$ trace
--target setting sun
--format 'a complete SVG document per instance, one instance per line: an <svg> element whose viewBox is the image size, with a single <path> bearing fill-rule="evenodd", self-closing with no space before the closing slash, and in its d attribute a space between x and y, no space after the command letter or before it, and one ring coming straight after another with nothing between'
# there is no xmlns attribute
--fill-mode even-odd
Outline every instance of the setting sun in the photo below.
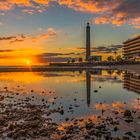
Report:
<svg viewBox="0 0 140 140"><path fill-rule="evenodd" d="M29 59L23 59L23 63L26 65L31 65L32 63L33 62Z"/></svg>
<svg viewBox="0 0 140 140"><path fill-rule="evenodd" d="M31 63L30 60L27 60L26 63L28 65L32 64Z"/></svg>

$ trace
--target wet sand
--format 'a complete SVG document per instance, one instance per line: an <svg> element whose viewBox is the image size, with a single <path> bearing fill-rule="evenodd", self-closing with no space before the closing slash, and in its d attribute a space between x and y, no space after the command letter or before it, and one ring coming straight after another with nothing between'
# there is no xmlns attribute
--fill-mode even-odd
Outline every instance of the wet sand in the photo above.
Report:
<svg viewBox="0 0 140 140"><path fill-rule="evenodd" d="M136 99L137 107L135 108L129 106L125 103L117 102L119 103L112 103L112 105L107 104L102 102L96 103L95 108L99 110L99 113L88 116L83 116L76 118L71 118L68 116L58 123L53 120L51 116L55 114L59 114L63 117L64 113L66 115L68 110L72 113L74 112L75 108L79 108L81 106L69 105L69 109L67 110L63 107L62 103L60 107L55 108L55 104L57 103L58 97L54 97L53 103L43 98L41 100L43 105L37 105L29 103L34 100L34 96L28 97L23 98L16 101L16 97L20 96L20 94L12 92L11 96L7 95L9 89L5 87L3 92L1 92L0 99L0 138L3 139L22 140L30 139L43 140L90 140L98 139L101 140L140 140L140 128L139 130L140 122L140 98ZM77 103L79 99L72 99ZM5 103L6 100L9 100L10 103ZM50 108L50 106L54 106L54 109Z"/></svg>
<svg viewBox="0 0 140 140"><path fill-rule="evenodd" d="M32 66L28 67L30 66L26 67L28 66L24 67L0 67L0 72L38 72L53 71L74 71L89 70L107 70L111 69L116 70L114 69L124 70L128 70L129 72L140 73L140 64L132 64L134 65L130 64L132 65L120 65L104 66Z"/></svg>

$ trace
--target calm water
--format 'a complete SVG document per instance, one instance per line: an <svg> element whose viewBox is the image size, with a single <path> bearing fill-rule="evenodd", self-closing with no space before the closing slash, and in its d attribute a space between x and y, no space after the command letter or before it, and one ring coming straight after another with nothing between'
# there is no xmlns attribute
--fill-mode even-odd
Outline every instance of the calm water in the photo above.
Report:
<svg viewBox="0 0 140 140"><path fill-rule="evenodd" d="M110 71L100 70L98 71L93 71L71 72L18 72L4 73L0 73L0 89L1 95L5 95L5 96L9 95L14 97L13 100L9 99L4 100L5 103L18 102L23 98L27 97L34 98L34 100L31 100L30 103L35 104L43 104L42 99L50 103L51 108L55 108L63 105L63 106L67 112L63 116L59 114L54 114L51 116L56 122L60 122L67 116L71 118L74 117L88 116L94 114L100 113L102 108L110 107L120 107L122 103L127 103L131 106L135 108L140 108L139 104L136 99L140 97L140 77L138 74L136 75L126 72L120 71ZM20 93L17 97L14 93ZM71 106L75 111L69 109ZM101 107L101 102L103 103Z"/></svg>

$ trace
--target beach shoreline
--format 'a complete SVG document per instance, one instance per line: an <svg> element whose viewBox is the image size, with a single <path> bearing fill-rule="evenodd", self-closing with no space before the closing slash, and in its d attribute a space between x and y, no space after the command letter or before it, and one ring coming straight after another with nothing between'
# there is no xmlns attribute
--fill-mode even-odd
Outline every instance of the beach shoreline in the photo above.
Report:
<svg viewBox="0 0 140 140"><path fill-rule="evenodd" d="M53 71L75 71L92 70L90 71L95 70L111 70L109 69L116 70L122 70L127 71L138 74L140 73L140 64L133 64L129 65L118 65L102 66L34 66L26 67L20 66L16 67L18 66L0 67L0 72L38 72Z"/></svg>
<svg viewBox="0 0 140 140"><path fill-rule="evenodd" d="M112 68L115 69L116 69L128 71L133 73L140 74L140 64L136 64L138 65L122 65L110 66L111 70Z"/></svg>

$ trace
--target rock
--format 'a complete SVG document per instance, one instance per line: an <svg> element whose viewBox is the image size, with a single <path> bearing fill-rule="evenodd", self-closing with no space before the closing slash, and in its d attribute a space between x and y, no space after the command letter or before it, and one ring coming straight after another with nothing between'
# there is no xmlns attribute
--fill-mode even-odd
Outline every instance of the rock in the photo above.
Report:
<svg viewBox="0 0 140 140"><path fill-rule="evenodd" d="M64 114L64 110L61 110L59 111L62 116Z"/></svg>
<svg viewBox="0 0 140 140"><path fill-rule="evenodd" d="M70 120L68 119L70 118L65 118L66 121Z"/></svg>
<svg viewBox="0 0 140 140"><path fill-rule="evenodd" d="M124 115L124 117L131 117L132 115L131 111L129 110L125 110Z"/></svg>
<svg viewBox="0 0 140 140"><path fill-rule="evenodd" d="M99 92L97 91L99 90L94 90L95 93Z"/></svg>
<svg viewBox="0 0 140 140"><path fill-rule="evenodd" d="M61 140L68 140L68 137L67 136L63 136L62 138L61 136Z"/></svg>
<svg viewBox="0 0 140 140"><path fill-rule="evenodd" d="M70 107L69 107L70 110L74 108Z"/></svg>
<svg viewBox="0 0 140 140"><path fill-rule="evenodd" d="M1 96L0 94L0 101L3 101L4 100L4 96Z"/></svg>
<svg viewBox="0 0 140 140"><path fill-rule="evenodd" d="M86 129L90 129L94 128L94 123L90 122L87 122L86 125Z"/></svg>
<svg viewBox="0 0 140 140"><path fill-rule="evenodd" d="M14 125L12 124L10 124L9 127L10 130L14 130Z"/></svg>
<svg viewBox="0 0 140 140"><path fill-rule="evenodd" d="M129 131L130 132L126 132L125 135L132 136L130 137L136 138L136 137L133 133Z"/></svg>
<svg viewBox="0 0 140 140"><path fill-rule="evenodd" d="M119 130L117 126L115 126L114 129L114 131L118 131Z"/></svg>
<svg viewBox="0 0 140 140"><path fill-rule="evenodd" d="M8 88L9 87L5 87L3 88L7 90Z"/></svg>
<svg viewBox="0 0 140 140"><path fill-rule="evenodd" d="M131 140L129 137L125 136L124 137L123 135L122 140Z"/></svg>
<svg viewBox="0 0 140 140"><path fill-rule="evenodd" d="M85 135L85 139L88 140L90 139L90 136L89 135Z"/></svg>
<svg viewBox="0 0 140 140"><path fill-rule="evenodd" d="M133 119L126 119L125 121L128 123L133 122Z"/></svg>
<svg viewBox="0 0 140 140"><path fill-rule="evenodd" d="M13 134L12 132L11 132L7 134L7 137L12 138Z"/></svg>

